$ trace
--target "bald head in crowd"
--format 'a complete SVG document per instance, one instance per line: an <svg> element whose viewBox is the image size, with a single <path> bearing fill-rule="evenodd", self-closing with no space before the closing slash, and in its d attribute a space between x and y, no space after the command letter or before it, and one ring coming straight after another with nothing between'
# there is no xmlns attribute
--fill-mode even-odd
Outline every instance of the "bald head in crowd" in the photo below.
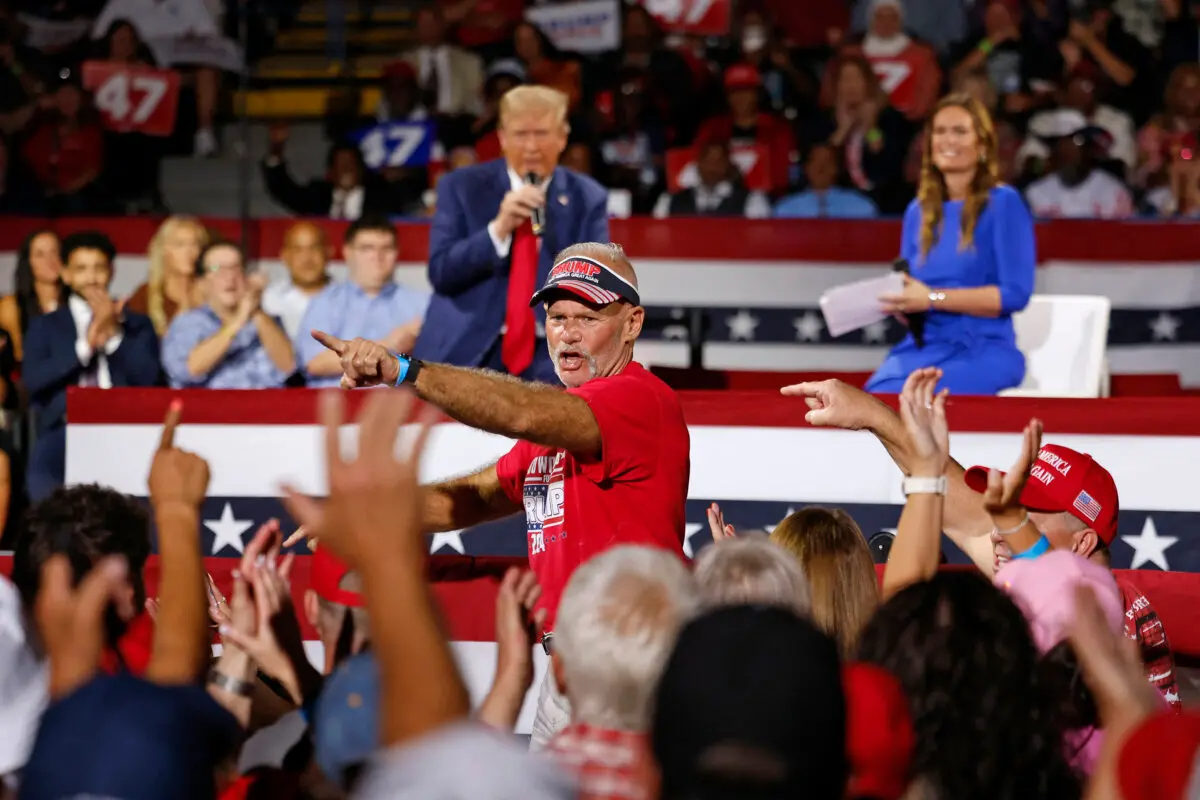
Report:
<svg viewBox="0 0 1200 800"><path fill-rule="evenodd" d="M317 291L324 287L328 280L326 270L329 253L328 241L324 229L311 222L305 221L294 224L286 231L281 252L281 258L288 270L293 285L302 291Z"/></svg>

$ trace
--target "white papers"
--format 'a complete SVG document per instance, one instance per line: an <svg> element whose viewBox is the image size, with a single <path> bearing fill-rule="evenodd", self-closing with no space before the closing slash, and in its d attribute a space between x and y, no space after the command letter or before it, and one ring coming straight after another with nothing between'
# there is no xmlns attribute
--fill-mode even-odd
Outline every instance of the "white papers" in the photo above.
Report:
<svg viewBox="0 0 1200 800"><path fill-rule="evenodd" d="M880 277L860 281L833 288L822 295L819 302L829 334L834 337L863 328L888 317L879 299L880 295L900 293L904 287L903 276L900 272L892 272Z"/></svg>

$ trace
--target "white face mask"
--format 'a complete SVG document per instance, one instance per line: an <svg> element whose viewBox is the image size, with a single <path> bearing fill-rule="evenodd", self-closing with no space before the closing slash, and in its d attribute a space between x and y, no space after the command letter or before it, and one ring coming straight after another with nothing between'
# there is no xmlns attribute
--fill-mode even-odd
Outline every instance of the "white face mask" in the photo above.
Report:
<svg viewBox="0 0 1200 800"><path fill-rule="evenodd" d="M754 26L743 29L742 46L744 52L757 52L762 50L765 46L767 42L767 36L764 28L757 26Z"/></svg>

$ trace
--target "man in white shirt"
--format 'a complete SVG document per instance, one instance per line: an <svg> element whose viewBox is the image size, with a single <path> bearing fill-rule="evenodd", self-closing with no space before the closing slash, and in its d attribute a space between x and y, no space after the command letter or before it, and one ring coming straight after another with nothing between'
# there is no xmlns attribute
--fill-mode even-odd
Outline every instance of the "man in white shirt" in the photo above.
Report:
<svg viewBox="0 0 1200 800"><path fill-rule="evenodd" d="M1134 210L1132 195L1127 187L1113 175L1095 167L1096 156L1107 143L1107 134L1094 126L1086 126L1053 141L1055 172L1035 182L1026 189L1025 197L1035 216L1045 218L1083 218L1120 219L1133 216Z"/></svg>
<svg viewBox="0 0 1200 800"><path fill-rule="evenodd" d="M122 310L109 294L116 248L103 233L87 231L69 235L62 241L63 281L69 290L67 302L54 311L32 319L26 336L22 379L29 394L37 432L28 467L27 483L29 499L36 502L62 484L65 470L66 400L68 386L83 386L103 389L131 386L153 386L160 380L159 343L149 317Z"/></svg>
<svg viewBox="0 0 1200 800"><path fill-rule="evenodd" d="M1062 96L1062 107L1036 113L1029 121L1028 134L1017 153L1018 168L1024 168L1026 162L1032 159L1047 161L1051 154L1046 140L1062 136L1089 125L1103 130L1109 137L1102 155L1106 160L1121 162L1128 176L1137 164L1138 153L1135 126L1129 114L1111 106L1097 102L1095 83L1090 77L1078 75L1071 78Z"/></svg>
<svg viewBox="0 0 1200 800"><path fill-rule="evenodd" d="M265 312L281 321L289 339L295 339L305 312L312 298L321 292L330 282L328 271L329 247L324 230L311 222L298 222L286 231L280 257L288 271L289 277L271 284L263 293L262 306Z"/></svg>

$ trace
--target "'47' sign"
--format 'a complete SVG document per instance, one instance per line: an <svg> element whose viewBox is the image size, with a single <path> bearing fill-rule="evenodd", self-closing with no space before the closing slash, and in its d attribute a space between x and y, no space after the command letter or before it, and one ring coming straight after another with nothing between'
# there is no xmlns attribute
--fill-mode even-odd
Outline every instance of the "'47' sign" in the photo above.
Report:
<svg viewBox="0 0 1200 800"><path fill-rule="evenodd" d="M95 104L106 128L120 132L136 132L152 136L169 136L174 128L179 96L180 79L178 73L144 66L88 61L83 64L83 85L94 94Z"/></svg>
<svg viewBox="0 0 1200 800"><path fill-rule="evenodd" d="M365 163L369 169L376 170L391 167L419 167L428 165L431 160L436 139L435 127L432 122L415 121L383 123L359 133L357 139Z"/></svg>
<svg viewBox="0 0 1200 800"><path fill-rule="evenodd" d="M709 36L727 35L730 31L731 15L731 0L639 0L650 15L656 18L665 30L673 32Z"/></svg>

